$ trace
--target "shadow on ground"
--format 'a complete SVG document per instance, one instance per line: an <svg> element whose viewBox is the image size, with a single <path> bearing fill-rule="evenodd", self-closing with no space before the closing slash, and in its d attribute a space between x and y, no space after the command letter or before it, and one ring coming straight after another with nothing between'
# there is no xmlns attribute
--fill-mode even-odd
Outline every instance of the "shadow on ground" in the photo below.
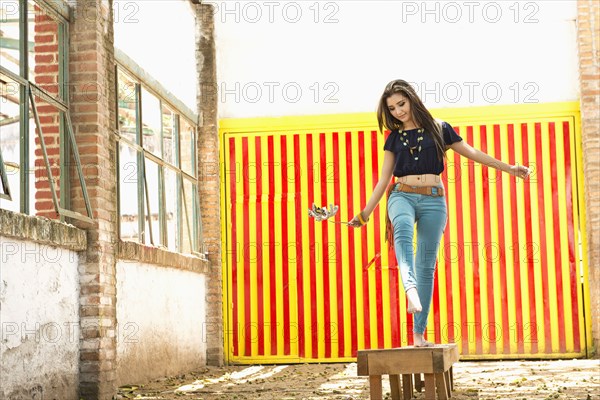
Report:
<svg viewBox="0 0 600 400"><path fill-rule="evenodd" d="M331 364L256 365L248 366L205 367L197 371L173 377L167 377L143 384L127 385L120 388L118 399L172 400L176 399L231 400L259 400L339 399L350 400L369 399L368 378L356 376L356 363ZM452 394L453 400L496 399L559 399L600 400L600 360L560 360L551 361L459 362L454 366L454 379L455 389ZM389 381L384 378L384 398L390 399ZM425 399L424 393L415 393L415 399Z"/></svg>

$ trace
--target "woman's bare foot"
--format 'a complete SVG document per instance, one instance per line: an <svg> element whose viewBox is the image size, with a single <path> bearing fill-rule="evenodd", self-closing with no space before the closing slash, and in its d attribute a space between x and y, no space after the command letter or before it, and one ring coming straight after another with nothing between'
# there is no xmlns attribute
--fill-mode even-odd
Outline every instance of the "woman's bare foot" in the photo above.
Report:
<svg viewBox="0 0 600 400"><path fill-rule="evenodd" d="M418 313L422 311L422 308L417 290L415 289L417 288L410 288L410 289L406 291L406 296L408 301L408 305L407 312L411 314Z"/></svg>
<svg viewBox="0 0 600 400"><path fill-rule="evenodd" d="M422 334L414 333L414 338L413 342L415 347L433 347L436 345L435 344L424 339L424 335Z"/></svg>

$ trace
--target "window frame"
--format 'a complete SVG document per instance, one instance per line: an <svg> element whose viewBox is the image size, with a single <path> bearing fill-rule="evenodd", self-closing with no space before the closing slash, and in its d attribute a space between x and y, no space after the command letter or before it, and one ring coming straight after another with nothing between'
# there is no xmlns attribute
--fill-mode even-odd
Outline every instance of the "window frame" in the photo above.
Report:
<svg viewBox="0 0 600 400"><path fill-rule="evenodd" d="M19 85L19 99L20 163L19 167L20 195L20 211L25 214L30 214L30 200L32 195L29 178L31 161L29 156L30 144L30 106L33 114L35 128L38 136L51 192L54 209L62 221L67 217L89 223L94 223L92 210L83 173L70 115L68 99L69 92L66 84L68 77L68 50L70 7L62 1L34 0L19 0L19 75L0 65L0 73L11 79ZM47 92L29 79L29 17L31 13L28 6L32 2L57 23L58 50L58 98ZM59 151L60 169L60 200L56 195L55 178L52 173L45 145L43 130L39 119L35 96L56 108L59 116L59 129L60 147ZM87 216L69 209L70 189L67 157L73 155L86 208ZM12 201L6 175L5 164L0 153L0 178L3 184L4 193L0 193L0 197Z"/></svg>
<svg viewBox="0 0 600 400"><path fill-rule="evenodd" d="M167 218L165 169L170 170L176 176L176 211L175 253L190 254L201 257L200 245L202 233L202 227L198 197L199 181L199 167L196 153L199 130L199 117L165 89L132 60L115 47L115 87L117 108L114 131L118 149L122 144L136 152L138 204L138 231L136 244L153 246L169 250L169 235ZM135 86L134 92L136 113L135 134L137 143L121 135L119 128L119 81L120 73L124 74ZM144 122L142 89L158 99L161 116L160 133L160 157L144 147L143 126ZM181 163L181 130L182 120L186 121L193 131L192 155L194 176L183 170ZM159 232L153 231L152 220L147 215L152 215L147 170L147 161L157 164L158 178L157 186L158 196L158 222ZM166 107L173 115L173 134L174 146L173 163L166 161L164 143L164 111ZM118 199L118 232L121 241L121 208L120 149L117 153L117 166L116 171ZM184 180L189 181L193 192L190 197L193 210L189 210L185 197ZM184 228L187 232L189 252L184 251ZM146 229L150 230L147 235L150 240L146 240Z"/></svg>

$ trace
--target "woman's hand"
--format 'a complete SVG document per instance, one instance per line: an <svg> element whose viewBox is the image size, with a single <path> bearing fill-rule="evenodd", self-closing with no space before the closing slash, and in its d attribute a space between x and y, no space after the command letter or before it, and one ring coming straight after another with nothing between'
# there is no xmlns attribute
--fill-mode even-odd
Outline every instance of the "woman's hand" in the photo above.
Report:
<svg viewBox="0 0 600 400"><path fill-rule="evenodd" d="M362 210L360 213L355 216L354 216L352 220L348 222L348 226L350 226L356 228L364 226L368 221L368 218L365 218L363 212L362 214Z"/></svg>
<svg viewBox="0 0 600 400"><path fill-rule="evenodd" d="M512 165L514 166L510 166L510 171L508 172L512 175L522 179L525 179L530 175L531 171L529 168L522 165Z"/></svg>

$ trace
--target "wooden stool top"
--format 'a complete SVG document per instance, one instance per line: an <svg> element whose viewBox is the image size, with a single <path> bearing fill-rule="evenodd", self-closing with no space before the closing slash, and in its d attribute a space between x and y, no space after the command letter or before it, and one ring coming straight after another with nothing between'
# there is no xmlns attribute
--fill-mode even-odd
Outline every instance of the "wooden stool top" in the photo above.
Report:
<svg viewBox="0 0 600 400"><path fill-rule="evenodd" d="M457 344L445 344L432 347L418 347L410 346L398 348L386 349L359 350L357 360L357 376L393 374L438 373L442 373L446 371L451 367L453 363L459 360L459 354Z"/></svg>

